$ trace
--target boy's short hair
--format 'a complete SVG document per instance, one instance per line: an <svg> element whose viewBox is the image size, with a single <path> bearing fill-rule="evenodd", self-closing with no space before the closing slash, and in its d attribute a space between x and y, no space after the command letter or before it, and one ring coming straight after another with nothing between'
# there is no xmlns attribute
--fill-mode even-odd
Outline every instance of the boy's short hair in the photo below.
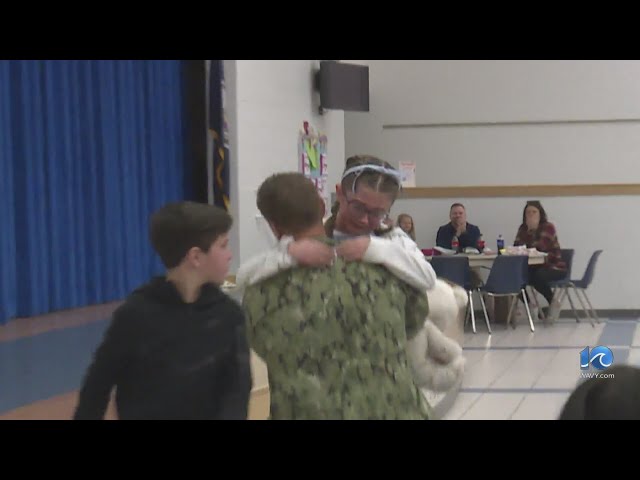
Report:
<svg viewBox="0 0 640 480"><path fill-rule="evenodd" d="M303 231L322 221L323 213L323 203L313 182L300 173L289 172L275 174L266 179L259 188L257 194L257 206L264 218L275 225L283 234L294 235Z"/></svg>
<svg viewBox="0 0 640 480"><path fill-rule="evenodd" d="M216 239L230 230L232 223L232 218L225 210L211 205L188 201L181 201L167 204L152 214L150 221L150 240L153 247L161 259L165 267L169 269L178 266L192 247L199 247L203 252L207 252Z"/></svg>

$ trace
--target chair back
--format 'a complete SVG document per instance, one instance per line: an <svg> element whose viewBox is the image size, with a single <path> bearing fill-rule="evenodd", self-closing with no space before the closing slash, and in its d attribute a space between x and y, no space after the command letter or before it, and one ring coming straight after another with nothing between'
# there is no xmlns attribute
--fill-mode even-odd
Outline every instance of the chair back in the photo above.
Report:
<svg viewBox="0 0 640 480"><path fill-rule="evenodd" d="M484 287L485 291L496 294L517 294L528 284L528 256L524 255L500 255L495 259Z"/></svg>
<svg viewBox="0 0 640 480"><path fill-rule="evenodd" d="M454 255L450 256L436 256L431 259L431 265L438 278L445 279L462 287L467 290L471 290L471 277L468 257L460 255Z"/></svg>

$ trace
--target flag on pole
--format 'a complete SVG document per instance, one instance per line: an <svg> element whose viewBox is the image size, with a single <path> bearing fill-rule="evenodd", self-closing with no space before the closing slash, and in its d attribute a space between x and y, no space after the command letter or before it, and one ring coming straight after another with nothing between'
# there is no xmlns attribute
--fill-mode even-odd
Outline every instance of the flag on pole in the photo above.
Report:
<svg viewBox="0 0 640 480"><path fill-rule="evenodd" d="M229 160L228 127L225 112L225 89L223 60L211 60L209 79L209 127L213 140L213 179L214 205L229 211L230 207Z"/></svg>

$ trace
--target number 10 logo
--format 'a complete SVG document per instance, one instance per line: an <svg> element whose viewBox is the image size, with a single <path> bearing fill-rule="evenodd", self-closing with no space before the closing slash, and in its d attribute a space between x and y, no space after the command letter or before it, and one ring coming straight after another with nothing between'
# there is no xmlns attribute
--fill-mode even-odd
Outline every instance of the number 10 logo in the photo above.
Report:
<svg viewBox="0 0 640 480"><path fill-rule="evenodd" d="M603 346L595 346L590 352L589 347L585 347L580 353L580 368L584 370L589 368L590 363L595 368L599 370L604 370L612 365L614 359L612 351L608 348Z"/></svg>

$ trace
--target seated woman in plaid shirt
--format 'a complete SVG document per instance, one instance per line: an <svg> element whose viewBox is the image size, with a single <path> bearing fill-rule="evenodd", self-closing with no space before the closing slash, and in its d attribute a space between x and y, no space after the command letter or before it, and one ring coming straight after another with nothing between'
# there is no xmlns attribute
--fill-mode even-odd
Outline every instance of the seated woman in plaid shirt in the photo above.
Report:
<svg viewBox="0 0 640 480"><path fill-rule="evenodd" d="M547 214L539 201L528 201L523 212L523 221L519 228L513 246L525 245L529 248L535 248L539 251L547 253L547 262L542 265L529 266L529 284L541 293L550 305L548 316L554 320L557 316L561 307L557 300L553 301L553 293L548 282L562 279L566 274L567 267L561 256L560 246L558 240L555 227L552 223L548 221Z"/></svg>

